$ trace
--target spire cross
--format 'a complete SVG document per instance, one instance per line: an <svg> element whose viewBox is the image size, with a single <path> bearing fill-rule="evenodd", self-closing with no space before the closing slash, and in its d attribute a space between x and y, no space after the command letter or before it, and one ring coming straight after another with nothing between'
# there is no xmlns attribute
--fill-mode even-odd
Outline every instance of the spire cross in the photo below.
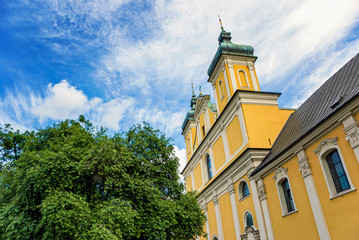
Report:
<svg viewBox="0 0 359 240"><path fill-rule="evenodd" d="M219 21L221 28L222 31L224 31L224 30L220 16L221 15L218 15Z"/></svg>

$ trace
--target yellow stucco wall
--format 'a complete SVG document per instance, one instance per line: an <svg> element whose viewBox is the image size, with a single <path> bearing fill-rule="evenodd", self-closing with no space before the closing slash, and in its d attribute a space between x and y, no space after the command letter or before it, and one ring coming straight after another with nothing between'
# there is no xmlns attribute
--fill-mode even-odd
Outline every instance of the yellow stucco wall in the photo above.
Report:
<svg viewBox="0 0 359 240"><path fill-rule="evenodd" d="M187 191L193 191L192 184L192 180L191 173L186 180L186 187Z"/></svg>
<svg viewBox="0 0 359 240"><path fill-rule="evenodd" d="M210 122L209 120L211 126L209 127L212 127L215 122L216 118L215 120L216 116L216 113L212 112L213 111L208 110L209 114L209 118Z"/></svg>
<svg viewBox="0 0 359 240"><path fill-rule="evenodd" d="M314 151L323 139L338 137L338 146L343 157L342 162L344 162L347 168L351 180L355 188L359 188L359 165L350 144L345 139L345 133L343 130L343 126L341 125L334 130L317 141L305 151L309 160L308 160L311 167L314 180L326 220L330 235L331 235L332 239L356 239L359 235L359 229L355 223L358 223L359 207L359 195L357 190L333 199L330 199L329 192L318 157L314 152Z"/></svg>
<svg viewBox="0 0 359 240"><path fill-rule="evenodd" d="M199 163L194 169L193 173L194 175L194 182L195 190L198 190L203 184L202 176L202 172L201 163Z"/></svg>
<svg viewBox="0 0 359 240"><path fill-rule="evenodd" d="M213 146L214 162L214 166L217 171L225 162L225 155L223 142L223 138L220 136L214 144Z"/></svg>
<svg viewBox="0 0 359 240"><path fill-rule="evenodd" d="M198 136L197 129L196 127L192 127L191 129L192 139L193 152L195 152L199 144L198 141L199 143L199 139L196 137Z"/></svg>
<svg viewBox="0 0 359 240"><path fill-rule="evenodd" d="M218 233L216 219L215 210L213 201L212 201L207 204L208 217L209 227L210 235L212 238L213 234L216 234L218 237Z"/></svg>
<svg viewBox="0 0 359 240"><path fill-rule="evenodd" d="M292 194L296 208L298 211L283 217L276 182L273 178L275 172L274 171L263 179L266 188L268 204L274 233L276 239L319 239L319 236L317 232L316 226L312 212L304 181L298 167L297 158L295 157L281 166L288 169L288 176Z"/></svg>
<svg viewBox="0 0 359 240"><path fill-rule="evenodd" d="M227 137L228 141L228 144L230 152L231 155L235 153L242 144L243 143L243 139L239 121L238 116L235 116L228 126L226 130Z"/></svg>
<svg viewBox="0 0 359 240"><path fill-rule="evenodd" d="M245 90L254 90L254 89L252 81L249 70L247 66L239 65L236 64L232 66L235 74L236 80L237 85L238 89ZM242 71L246 73L244 74L240 74L240 73ZM247 82L245 79L245 75L247 76ZM241 70L240 72L238 71Z"/></svg>
<svg viewBox="0 0 359 240"><path fill-rule="evenodd" d="M235 193L237 204L237 210L240 224L241 232L242 233L246 232L245 231L244 217L246 212L249 211L252 215L255 228L258 229L257 218L256 218L254 206L251 192L252 192L250 187L249 180L247 176L244 176L234 184L235 189ZM238 190L239 192L239 185L242 180L245 180L247 183L249 188L250 194L249 196L243 199L239 199Z"/></svg>
<svg viewBox="0 0 359 240"><path fill-rule="evenodd" d="M279 133L282 128L287 120L289 116L295 110L284 110L280 109L276 106L266 105L262 105L242 104L243 114L249 141L250 147L258 147L264 148L271 147Z"/></svg>
<svg viewBox="0 0 359 240"><path fill-rule="evenodd" d="M222 225L223 229L224 239L235 239L235 232L233 218L232 210L231 206L230 197L229 193L226 193L219 198L219 203L221 215Z"/></svg>
<svg viewBox="0 0 359 240"><path fill-rule="evenodd" d="M230 96L233 96L234 93L233 88L232 81L230 75L228 64L225 64L225 70L227 71L225 71L228 82L230 94Z"/></svg>
<svg viewBox="0 0 359 240"><path fill-rule="evenodd" d="M226 84L223 72L220 72L219 76L218 77L215 82L216 86L216 94L218 102L219 107L218 105L217 107L219 111L219 112L223 112L222 111L226 105L228 100L228 96L226 88ZM222 84L223 92L224 94L222 98L221 97L219 85L220 80L221 82L222 80Z"/></svg>

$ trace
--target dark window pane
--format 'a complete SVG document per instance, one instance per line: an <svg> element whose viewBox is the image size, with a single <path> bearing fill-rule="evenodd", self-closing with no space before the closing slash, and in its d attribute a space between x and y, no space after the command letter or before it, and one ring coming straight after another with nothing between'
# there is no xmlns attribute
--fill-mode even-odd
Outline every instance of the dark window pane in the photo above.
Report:
<svg viewBox="0 0 359 240"><path fill-rule="evenodd" d="M208 176L209 180L213 177L211 167L211 163L209 155L207 155L207 166Z"/></svg>
<svg viewBox="0 0 359 240"><path fill-rule="evenodd" d="M282 182L282 188L285 199L286 204L287 208L287 211L290 212L294 210L294 205L290 188L289 187L289 183L287 179Z"/></svg>
<svg viewBox="0 0 359 240"><path fill-rule="evenodd" d="M327 155L326 159L327 161L328 167L330 171L335 188L337 192L338 193L345 190L350 188L350 186L340 158L337 150L333 151Z"/></svg>
<svg viewBox="0 0 359 240"><path fill-rule="evenodd" d="M244 182L242 188L242 196L243 198L249 195L249 189L247 183Z"/></svg>
<svg viewBox="0 0 359 240"><path fill-rule="evenodd" d="M246 226L248 227L253 226L253 220L252 215L248 213L246 217Z"/></svg>

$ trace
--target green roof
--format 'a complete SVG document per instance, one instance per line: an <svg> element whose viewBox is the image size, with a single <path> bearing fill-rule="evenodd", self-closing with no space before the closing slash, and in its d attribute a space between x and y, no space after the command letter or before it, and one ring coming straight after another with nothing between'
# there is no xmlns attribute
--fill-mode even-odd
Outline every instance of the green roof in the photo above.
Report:
<svg viewBox="0 0 359 240"><path fill-rule="evenodd" d="M254 49L252 46L246 45L235 44L230 41L232 37L230 32L227 32L223 30L220 34L218 39L219 43L219 46L215 55L209 67L207 72L208 76L211 76L217 63L219 59L222 54L235 55L242 56L257 57L253 55L254 51Z"/></svg>

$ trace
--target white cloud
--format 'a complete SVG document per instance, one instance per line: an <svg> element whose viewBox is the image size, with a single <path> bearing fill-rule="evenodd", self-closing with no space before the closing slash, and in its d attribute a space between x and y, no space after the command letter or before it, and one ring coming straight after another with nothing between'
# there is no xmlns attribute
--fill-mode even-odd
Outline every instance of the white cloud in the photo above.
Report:
<svg viewBox="0 0 359 240"><path fill-rule="evenodd" d="M181 173L185 166L187 162L186 159L186 149L184 148L180 149L178 146L174 145L174 151L175 155L179 158L180 167L179 165L179 172ZM182 174L181 177L182 181L183 180L182 178Z"/></svg>

